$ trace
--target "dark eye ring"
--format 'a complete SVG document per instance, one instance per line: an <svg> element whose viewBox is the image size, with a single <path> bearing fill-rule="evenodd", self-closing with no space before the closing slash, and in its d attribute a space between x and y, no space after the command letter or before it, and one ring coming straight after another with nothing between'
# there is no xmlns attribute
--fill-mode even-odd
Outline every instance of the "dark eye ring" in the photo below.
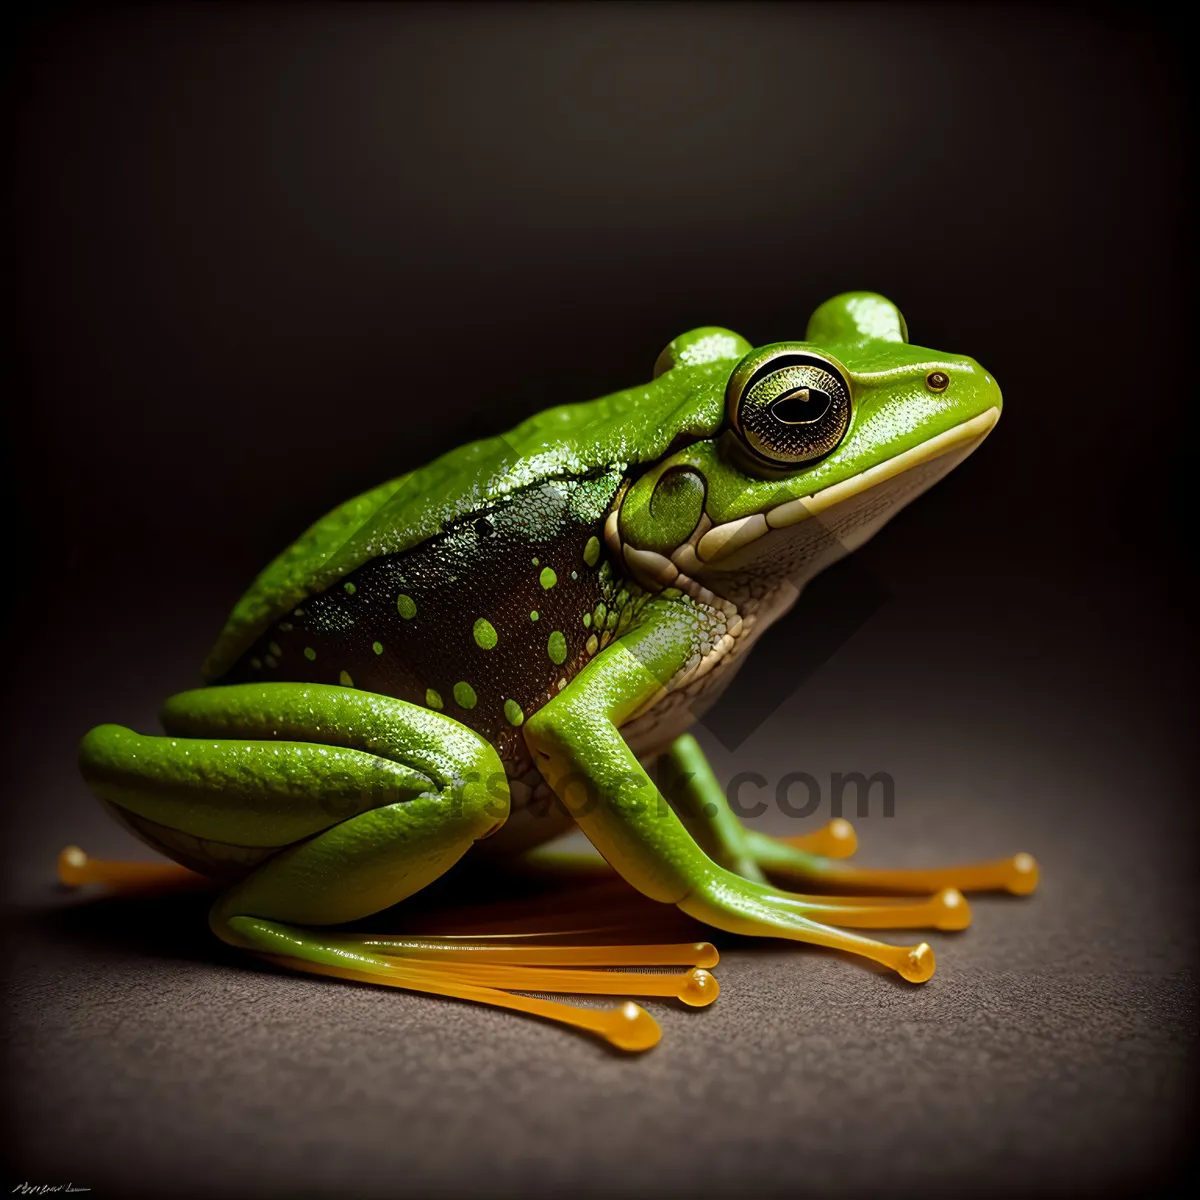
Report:
<svg viewBox="0 0 1200 1200"><path fill-rule="evenodd" d="M748 449L757 457L778 467L793 468L826 456L840 443L849 425L851 410L850 388L844 375L835 364L807 351L782 347L760 358L745 360L731 376L727 401L731 423Z"/></svg>
<svg viewBox="0 0 1200 1200"><path fill-rule="evenodd" d="M949 375L942 371L935 370L929 373L926 377L925 383L929 390L935 392L942 392L950 385L950 379Z"/></svg>

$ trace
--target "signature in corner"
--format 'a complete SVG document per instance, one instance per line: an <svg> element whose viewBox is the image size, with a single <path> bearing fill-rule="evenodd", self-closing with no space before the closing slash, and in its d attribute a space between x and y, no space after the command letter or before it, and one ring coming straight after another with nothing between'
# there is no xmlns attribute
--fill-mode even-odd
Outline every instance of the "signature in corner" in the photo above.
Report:
<svg viewBox="0 0 1200 1200"><path fill-rule="evenodd" d="M54 1193L70 1193L91 1192L90 1188L76 1185L72 1183L60 1184L31 1184L27 1181L12 1187L12 1193L18 1193L26 1195L44 1195Z"/></svg>

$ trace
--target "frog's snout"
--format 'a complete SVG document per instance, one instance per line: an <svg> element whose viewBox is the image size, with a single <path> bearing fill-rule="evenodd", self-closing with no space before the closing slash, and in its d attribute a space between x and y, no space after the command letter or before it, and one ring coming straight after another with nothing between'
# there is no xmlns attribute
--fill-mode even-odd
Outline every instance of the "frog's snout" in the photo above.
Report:
<svg viewBox="0 0 1200 1200"><path fill-rule="evenodd" d="M994 408L999 412L1002 410L1003 402L1001 389L995 377L980 364L973 360L968 360L975 380L975 385L979 392L980 403L979 412Z"/></svg>

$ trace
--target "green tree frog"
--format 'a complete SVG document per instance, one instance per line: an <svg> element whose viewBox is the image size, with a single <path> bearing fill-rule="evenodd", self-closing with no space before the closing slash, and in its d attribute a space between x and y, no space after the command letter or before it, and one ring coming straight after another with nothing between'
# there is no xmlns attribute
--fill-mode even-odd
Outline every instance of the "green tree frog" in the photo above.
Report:
<svg viewBox="0 0 1200 1200"><path fill-rule="evenodd" d="M475 442L344 503L312 526L261 573L234 609L203 670L209 684L166 701L162 737L104 724L84 738L79 759L89 788L135 835L185 868L224 882L209 921L221 940L296 968L517 1007L592 1029L619 1046L640 1050L657 1039L657 1024L632 1001L611 1013L516 993L577 991L637 995L633 973L590 969L650 962L652 950L372 938L330 928L388 908L428 885L484 838L492 852L519 855L574 823L632 888L719 930L812 942L864 956L922 983L935 969L929 945L896 946L848 931L857 928L961 928L969 918L959 888L1034 890L1038 868L1028 854L951 870L867 871L840 862L836 835L779 840L740 824L688 728L811 577L861 543L976 448L1000 418L1001 390L975 360L911 345L900 310L876 293L846 293L818 307L802 340L755 347L730 330L705 326L674 339L657 360L651 382L586 403L550 408L502 436ZM682 998L704 1004L715 992L711 948L700 944ZM676 783L665 797L643 765L663 754ZM92 879L82 852L65 851L63 878ZM935 894L914 903L877 893ZM658 962L680 962L676 948L661 947Z"/></svg>

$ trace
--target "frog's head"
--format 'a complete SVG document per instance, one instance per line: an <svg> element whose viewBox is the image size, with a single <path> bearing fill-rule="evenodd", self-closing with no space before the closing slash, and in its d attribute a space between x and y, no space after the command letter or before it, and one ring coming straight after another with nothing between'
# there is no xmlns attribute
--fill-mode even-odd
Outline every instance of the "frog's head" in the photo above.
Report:
<svg viewBox="0 0 1200 1200"><path fill-rule="evenodd" d="M609 529L610 542L642 580L659 586L697 583L738 602L769 593L794 595L809 577L871 536L894 514L965 458L997 423L1002 397L995 380L973 359L910 345L901 312L881 295L850 292L826 302L813 313L803 341L777 343L755 349L731 332L706 327L674 340L661 355L656 373L688 373L722 355L727 364L724 431L662 458L629 488Z"/></svg>

